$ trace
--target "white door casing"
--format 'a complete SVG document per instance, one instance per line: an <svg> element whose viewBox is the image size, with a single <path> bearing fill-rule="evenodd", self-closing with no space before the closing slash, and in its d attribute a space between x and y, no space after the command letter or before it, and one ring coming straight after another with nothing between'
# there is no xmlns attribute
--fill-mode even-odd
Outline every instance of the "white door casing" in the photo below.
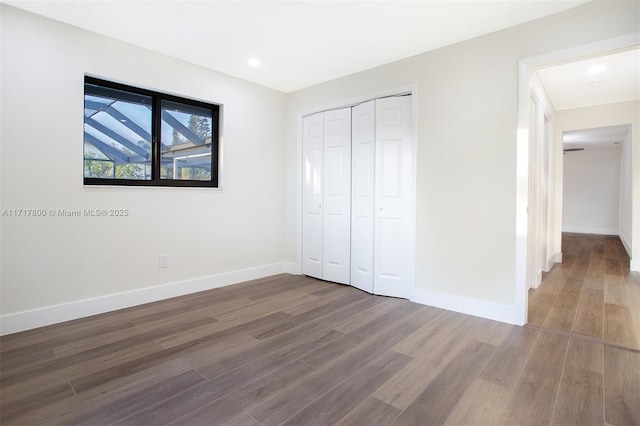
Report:
<svg viewBox="0 0 640 426"><path fill-rule="evenodd" d="M527 216L529 233L527 253L527 284L528 288L537 288L540 283L537 278L537 256L538 228L537 181L532 174L536 170L537 160L536 149L537 127L536 119L538 106L535 98L531 96L530 103L530 119L529 128L530 130L528 144L529 149L528 153L529 165L528 198Z"/></svg>

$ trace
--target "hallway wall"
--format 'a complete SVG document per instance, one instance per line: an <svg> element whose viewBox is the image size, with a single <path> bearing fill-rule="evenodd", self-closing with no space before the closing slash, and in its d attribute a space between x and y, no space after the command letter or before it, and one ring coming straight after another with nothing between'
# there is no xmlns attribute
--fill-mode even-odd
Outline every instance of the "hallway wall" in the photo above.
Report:
<svg viewBox="0 0 640 426"><path fill-rule="evenodd" d="M625 178L622 182L621 201L621 208L619 212L618 233L631 259L631 270L640 271L640 260L636 252L635 257L631 251L631 247L640 247L640 101L629 101L620 103L557 111L554 129L554 138L558 141L562 141L562 133L566 131L620 125L631 124L631 133L623 145L621 162ZM562 179L564 172L559 174L558 179ZM557 186L561 191L562 184ZM562 212L564 207L560 206Z"/></svg>
<svg viewBox="0 0 640 426"><path fill-rule="evenodd" d="M620 195L620 176L621 148L617 146L612 148L602 149L588 149L584 151L567 152L564 156L563 205L563 213L562 232L609 235L618 235L619 229Z"/></svg>

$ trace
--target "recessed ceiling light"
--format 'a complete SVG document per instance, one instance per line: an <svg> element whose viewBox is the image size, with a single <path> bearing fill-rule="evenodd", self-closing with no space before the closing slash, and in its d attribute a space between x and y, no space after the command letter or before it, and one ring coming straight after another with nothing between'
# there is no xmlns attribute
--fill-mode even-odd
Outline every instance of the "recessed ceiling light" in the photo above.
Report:
<svg viewBox="0 0 640 426"><path fill-rule="evenodd" d="M257 67L261 65L261 61L257 58L250 58L248 61L248 65L252 67Z"/></svg>
<svg viewBox="0 0 640 426"><path fill-rule="evenodd" d="M599 64L601 65L596 65L592 66L587 69L587 73L591 75L601 73L606 70L607 67L605 65Z"/></svg>

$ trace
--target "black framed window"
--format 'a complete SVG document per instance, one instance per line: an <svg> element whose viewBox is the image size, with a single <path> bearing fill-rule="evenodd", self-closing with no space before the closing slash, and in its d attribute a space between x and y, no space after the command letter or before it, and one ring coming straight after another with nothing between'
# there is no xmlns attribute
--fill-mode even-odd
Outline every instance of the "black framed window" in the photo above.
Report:
<svg viewBox="0 0 640 426"><path fill-rule="evenodd" d="M218 187L218 148L219 106L85 76L84 109L84 184L89 185L171 186L203 187Z"/></svg>

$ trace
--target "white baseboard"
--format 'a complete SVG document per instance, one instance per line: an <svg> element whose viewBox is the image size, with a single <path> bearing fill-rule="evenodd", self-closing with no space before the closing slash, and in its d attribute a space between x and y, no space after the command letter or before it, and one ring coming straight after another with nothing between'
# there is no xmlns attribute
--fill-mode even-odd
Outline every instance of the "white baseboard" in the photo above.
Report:
<svg viewBox="0 0 640 426"><path fill-rule="evenodd" d="M301 271L298 267L297 263L293 262L285 262L284 264L285 272L294 275L301 275Z"/></svg>
<svg viewBox="0 0 640 426"><path fill-rule="evenodd" d="M631 259L630 262L630 270L634 272L640 272L640 261L634 260L636 259Z"/></svg>
<svg viewBox="0 0 640 426"><path fill-rule="evenodd" d="M467 298L418 288L414 288L413 295L411 301L422 304L466 314L516 325L523 325L522 321L518 319L517 310L515 305L508 305Z"/></svg>
<svg viewBox="0 0 640 426"><path fill-rule="evenodd" d="M564 226L563 225L562 232L571 233L585 234L606 235L618 235L619 233L618 229L610 228L585 227Z"/></svg>
<svg viewBox="0 0 640 426"><path fill-rule="evenodd" d="M542 271L539 271L537 274L535 280L534 278L534 282L529 283L529 288L536 289L541 285L542 281Z"/></svg>
<svg viewBox="0 0 640 426"><path fill-rule="evenodd" d="M121 309L211 289L278 274L286 272L287 264L283 263L276 263L247 269L235 271L147 288L52 306L0 316L0 335L10 334L35 328Z"/></svg>
<svg viewBox="0 0 640 426"><path fill-rule="evenodd" d="M562 263L562 253L560 252L561 253L556 253L549 257L546 262L543 266L543 272L548 272L558 263Z"/></svg>
<svg viewBox="0 0 640 426"><path fill-rule="evenodd" d="M620 235L619 237L629 257L633 256L632 255L631 250L631 245L624 235Z"/></svg>
<svg viewBox="0 0 640 426"><path fill-rule="evenodd" d="M553 267L555 264L553 257L552 259L548 259L547 261L543 266L543 271L541 272L545 273L549 272Z"/></svg>

